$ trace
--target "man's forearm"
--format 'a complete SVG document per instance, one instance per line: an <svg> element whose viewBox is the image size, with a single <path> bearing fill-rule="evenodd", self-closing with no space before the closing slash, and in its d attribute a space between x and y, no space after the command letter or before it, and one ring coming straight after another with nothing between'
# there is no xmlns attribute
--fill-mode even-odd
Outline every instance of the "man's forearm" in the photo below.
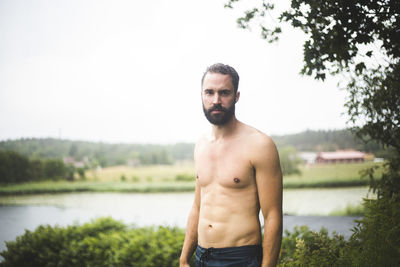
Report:
<svg viewBox="0 0 400 267"><path fill-rule="evenodd" d="M180 259L181 264L185 264L189 262L197 246L197 238L198 234L197 230L198 224L198 211L194 210L192 210L189 216L188 222L187 225L185 238L181 254Z"/></svg>
<svg viewBox="0 0 400 267"><path fill-rule="evenodd" d="M197 236L195 237L187 232L186 233L185 239L181 254L180 258L180 262L183 263L189 263L192 256L196 248L197 244Z"/></svg>
<svg viewBox="0 0 400 267"><path fill-rule="evenodd" d="M275 267L277 264L281 245L282 235L282 217L272 219L272 218L264 220L264 231L263 250L263 254L262 267Z"/></svg>

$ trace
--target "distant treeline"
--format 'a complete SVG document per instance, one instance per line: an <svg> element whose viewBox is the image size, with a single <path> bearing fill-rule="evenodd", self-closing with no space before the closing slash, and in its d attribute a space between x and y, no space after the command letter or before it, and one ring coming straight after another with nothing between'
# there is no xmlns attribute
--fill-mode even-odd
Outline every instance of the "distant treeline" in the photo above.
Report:
<svg viewBox="0 0 400 267"><path fill-rule="evenodd" d="M72 158L76 161L87 161L91 167L98 165L104 167L108 166L121 165L174 164L174 162L184 160L193 160L194 143L181 143L165 145L149 144L114 144L98 142L91 142L64 140L49 138L44 139L32 138L2 141L0 143L0 151L14 151L32 160L37 159L62 159L68 157ZM272 136L280 151L287 153L289 146L294 152L307 151L332 151L340 149L355 149L366 152L373 153L378 157L386 157L389 151L383 149L378 143L374 142L365 143L357 138L349 130L309 131L301 132L301 133L279 136Z"/></svg>
<svg viewBox="0 0 400 267"><path fill-rule="evenodd" d="M170 145L142 144L113 144L97 142L91 142L64 140L49 138L44 139L32 138L4 141L0 142L0 151L14 151L31 159L48 159L55 158L62 159L68 157L72 158L76 161L87 161L91 167L98 165L104 167L109 166L131 164L129 165L141 164L139 165L158 164L172 164L176 161L185 160L192 160L193 156L194 144L181 143Z"/></svg>
<svg viewBox="0 0 400 267"><path fill-rule="evenodd" d="M387 157L390 152L382 147L383 146L374 141L365 142L358 138L349 130L322 130L316 131L308 130L300 133L278 136L272 136L272 138L277 144L278 148L281 147L290 146L294 148L298 151L308 151L312 152L333 151L347 149L353 149L373 154L378 157Z"/></svg>

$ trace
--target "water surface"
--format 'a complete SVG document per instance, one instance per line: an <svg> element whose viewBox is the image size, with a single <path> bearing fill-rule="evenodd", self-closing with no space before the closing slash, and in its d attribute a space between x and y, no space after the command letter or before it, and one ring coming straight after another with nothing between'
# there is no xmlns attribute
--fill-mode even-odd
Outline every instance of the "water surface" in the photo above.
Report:
<svg viewBox="0 0 400 267"><path fill-rule="evenodd" d="M0 197L0 251L5 249L4 241L13 240L19 235L23 234L25 230L34 230L37 226L44 224L65 226L75 223L81 224L99 217L110 216L115 219L122 220L125 224L138 226L161 225L184 227L193 201L193 193L159 193L143 194L121 193L66 193L64 194L48 194ZM361 203L363 197L367 196L368 188L360 188L324 189L292 189L284 190L284 200L283 204L284 210L284 228L290 230L296 225L307 225L311 229L318 231L323 226L330 231L336 231L348 237L351 233L350 229L355 226L354 217L336 217L324 216L335 210L342 209L349 205L356 205Z"/></svg>

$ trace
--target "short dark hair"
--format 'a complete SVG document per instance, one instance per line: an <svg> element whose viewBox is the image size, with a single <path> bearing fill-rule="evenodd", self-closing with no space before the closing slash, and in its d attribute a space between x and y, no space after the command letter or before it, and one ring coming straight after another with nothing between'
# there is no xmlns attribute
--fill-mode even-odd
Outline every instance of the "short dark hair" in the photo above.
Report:
<svg viewBox="0 0 400 267"><path fill-rule="evenodd" d="M235 93L237 93L238 89L239 81L239 76L235 69L232 67L231 66L220 63L216 63L208 67L204 73L201 81L201 85L203 85L203 82L205 77L207 73L218 73L226 75L229 75L231 78Z"/></svg>

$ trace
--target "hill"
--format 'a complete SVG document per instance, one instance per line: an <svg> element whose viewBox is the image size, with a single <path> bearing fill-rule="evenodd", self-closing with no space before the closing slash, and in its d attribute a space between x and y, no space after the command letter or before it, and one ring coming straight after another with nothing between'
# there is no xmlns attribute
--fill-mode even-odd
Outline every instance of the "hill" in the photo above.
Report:
<svg viewBox="0 0 400 267"><path fill-rule="evenodd" d="M386 157L388 153L382 146L375 142L370 142L366 143L359 139L349 130L344 129L342 130L317 130L319 131L308 130L300 133L278 136L272 136L272 139L276 142L278 147L290 146L294 147L298 151L310 151L314 152L329 151L352 149L374 154L379 157Z"/></svg>

